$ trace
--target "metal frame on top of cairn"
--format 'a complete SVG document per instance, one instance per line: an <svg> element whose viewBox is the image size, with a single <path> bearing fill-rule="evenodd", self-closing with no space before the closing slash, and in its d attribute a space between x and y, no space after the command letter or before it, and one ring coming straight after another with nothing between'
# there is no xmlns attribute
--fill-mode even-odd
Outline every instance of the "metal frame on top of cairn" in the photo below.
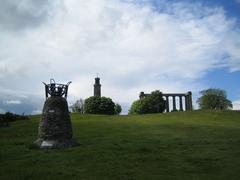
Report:
<svg viewBox="0 0 240 180"><path fill-rule="evenodd" d="M169 101L170 97L172 97L173 109L171 110L176 111L178 111L176 110L182 111L184 110L183 105L184 107L183 98L185 98L185 111L188 111L193 109L192 104L192 92L190 91L186 93L162 93L162 95L165 99L166 103L166 112L170 112L170 106ZM146 94L143 92L141 92L139 96L140 99L149 95L150 94ZM176 104L176 97L179 97L179 109L177 109Z"/></svg>
<svg viewBox="0 0 240 180"><path fill-rule="evenodd" d="M63 84L55 83L55 80L54 79L50 79L50 84L45 84L47 83L42 82L45 86L45 93L46 99L47 99L49 95L53 97L62 97L67 98L68 88L68 86L73 82L69 81L67 84Z"/></svg>

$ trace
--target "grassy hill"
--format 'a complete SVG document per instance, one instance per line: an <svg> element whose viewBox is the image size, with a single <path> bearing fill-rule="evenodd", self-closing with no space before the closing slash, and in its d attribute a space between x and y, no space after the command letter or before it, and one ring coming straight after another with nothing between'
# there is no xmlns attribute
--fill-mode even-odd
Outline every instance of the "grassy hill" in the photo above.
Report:
<svg viewBox="0 0 240 180"><path fill-rule="evenodd" d="M29 148L32 142L37 139L38 123L40 116L34 116L29 120L15 122L8 128L0 128L0 180L16 179L29 180L36 179L43 180L47 179L51 180L58 179L81 179L90 180L94 179L113 180L142 180L154 179L159 180L234 180L240 179L240 112L234 111L216 111L210 112L194 111L192 112L177 112L165 114L160 114L136 116L109 116L87 115L72 114L72 120L74 131L74 136L81 145L72 149L58 150L41 150Z"/></svg>

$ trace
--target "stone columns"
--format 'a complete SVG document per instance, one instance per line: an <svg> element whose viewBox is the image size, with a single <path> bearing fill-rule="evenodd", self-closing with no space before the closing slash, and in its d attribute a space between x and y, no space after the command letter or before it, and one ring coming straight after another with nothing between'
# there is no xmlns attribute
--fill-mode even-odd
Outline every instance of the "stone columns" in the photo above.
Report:
<svg viewBox="0 0 240 180"><path fill-rule="evenodd" d="M174 96L176 95L172 96L173 100L173 111L174 111L178 110L176 108L176 96Z"/></svg>
<svg viewBox="0 0 240 180"><path fill-rule="evenodd" d="M190 90L188 93L188 102L189 110L192 110L192 94Z"/></svg>
<svg viewBox="0 0 240 180"><path fill-rule="evenodd" d="M185 97L184 94L163 94L164 97L165 95L166 101L166 112L170 112L170 106L169 97L172 97L172 101L173 109L171 110L175 111L178 110L176 106L176 97L179 97L179 110L182 111L183 111L183 102L182 98Z"/></svg>
<svg viewBox="0 0 240 180"><path fill-rule="evenodd" d="M188 96L187 95L183 96L185 97L185 110L188 111L189 110L188 101Z"/></svg>
<svg viewBox="0 0 240 180"><path fill-rule="evenodd" d="M192 110L192 94L190 90L189 92L185 93L163 93L162 96L165 97L166 105L165 103L166 108L166 112L170 112L170 107L172 102L172 111L177 111L177 110L181 111L186 110L184 111ZM143 92L141 92L139 96L140 99L149 95L150 94L146 94ZM179 98L178 103L179 101L179 106L177 109L176 98L177 97ZM169 97L172 97L172 101L171 103ZM183 98L185 98L185 104L184 106ZM185 105L185 110L184 108Z"/></svg>
<svg viewBox="0 0 240 180"><path fill-rule="evenodd" d="M185 96L185 105L186 111L191 110L192 110L192 94L190 90Z"/></svg>
<svg viewBox="0 0 240 180"><path fill-rule="evenodd" d="M166 112L169 112L169 96L166 96Z"/></svg>
<svg viewBox="0 0 240 180"><path fill-rule="evenodd" d="M183 111L183 107L182 96L179 96L180 109L180 111Z"/></svg>

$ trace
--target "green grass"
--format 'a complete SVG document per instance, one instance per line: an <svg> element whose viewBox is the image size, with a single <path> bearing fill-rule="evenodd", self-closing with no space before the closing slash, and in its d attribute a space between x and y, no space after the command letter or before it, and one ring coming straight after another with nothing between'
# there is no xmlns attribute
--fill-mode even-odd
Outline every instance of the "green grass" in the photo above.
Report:
<svg viewBox="0 0 240 180"><path fill-rule="evenodd" d="M72 114L72 120L74 131L74 136L81 145L72 149L52 150L41 150L29 148L37 137L38 123L40 116L34 116L29 120L11 123L10 128L0 128L0 180L16 179L29 180L37 179L41 180L46 179L52 180L57 179L78 179L91 180L95 179L112 180L149 180L153 179L160 180L236 180L240 179L240 112L234 111L217 111L209 112L196 111L192 112L177 112L165 114L122 116L109 116L87 115Z"/></svg>

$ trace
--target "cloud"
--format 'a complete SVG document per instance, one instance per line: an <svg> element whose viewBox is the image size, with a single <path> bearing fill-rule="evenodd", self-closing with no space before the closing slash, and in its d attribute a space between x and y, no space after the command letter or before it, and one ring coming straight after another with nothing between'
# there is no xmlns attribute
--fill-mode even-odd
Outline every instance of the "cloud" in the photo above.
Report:
<svg viewBox="0 0 240 180"><path fill-rule="evenodd" d="M19 100L8 100L7 99L6 104L10 104L19 105L21 104L21 101Z"/></svg>
<svg viewBox="0 0 240 180"><path fill-rule="evenodd" d="M237 100L232 102L233 106L233 110L240 110L240 100Z"/></svg>
<svg viewBox="0 0 240 180"><path fill-rule="evenodd" d="M0 93L1 94L0 101L0 113L9 112L11 112L21 114L23 113L28 114L32 114L38 110L42 109L42 107L44 102L44 98L35 94L30 94L22 92L12 91L4 90L6 91L1 90Z"/></svg>
<svg viewBox="0 0 240 180"><path fill-rule="evenodd" d="M1 3L0 10L0 22L1 20L0 28L6 30L10 30L19 31L19 30L31 27L35 27L41 25L47 18L53 14L54 13L50 10L52 6L57 4L60 1L56 0L54 4L52 1L48 0L35 1L33 0L10 0L6 1L2 1Z"/></svg>
<svg viewBox="0 0 240 180"><path fill-rule="evenodd" d="M37 114L41 114L43 112L39 109L35 110L33 110L30 114L34 115Z"/></svg>
<svg viewBox="0 0 240 180"><path fill-rule="evenodd" d="M60 1L56 4L46 0L40 2L30 1L9 1L4 3L0 15L0 26L10 29L22 29L21 37L17 31L16 33L0 29L3 36L0 43L0 67L1 73L0 78L1 88L8 92L12 88L19 94L34 94L37 98L44 97L44 89L41 83L53 77L58 81L65 83L72 80L69 90L69 102L79 97L87 98L93 94L93 79L96 73L100 73L103 95L112 97L116 101L129 104L137 98L140 91L150 91L158 88L164 92L185 92L192 89L195 93L205 86L197 81L210 70L225 67L232 71L240 71L240 57L238 49L240 43L238 39L240 33L235 20L227 17L224 10L220 7L208 8L199 3L171 3L167 1L162 1L161 8L156 8L148 1L143 1L139 4L135 1L79 0L70 0ZM17 9L12 15L3 16L12 8Z"/></svg>

